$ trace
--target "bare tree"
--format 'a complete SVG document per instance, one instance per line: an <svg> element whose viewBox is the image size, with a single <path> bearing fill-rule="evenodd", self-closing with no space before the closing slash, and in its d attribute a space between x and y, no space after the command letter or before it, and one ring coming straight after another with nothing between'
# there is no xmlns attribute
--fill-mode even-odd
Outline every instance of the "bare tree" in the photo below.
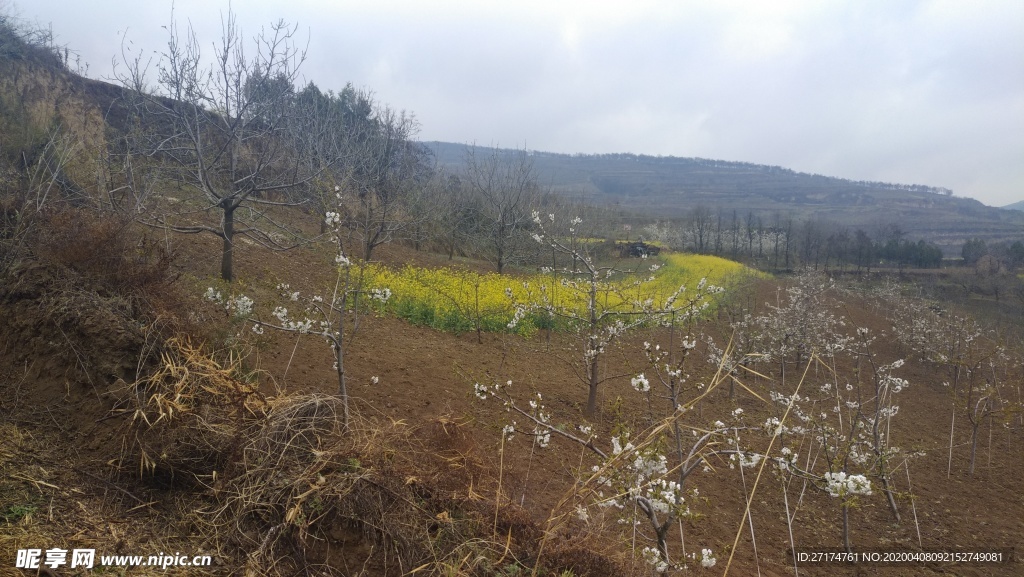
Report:
<svg viewBox="0 0 1024 577"><path fill-rule="evenodd" d="M147 84L149 63L140 57L123 56L127 70L116 75L126 90L130 113L141 130L128 155L148 161L151 167L160 168L164 183L175 185L187 196L171 207L149 208L146 223L184 233L210 233L222 238L221 275L225 280L232 280L235 237L241 234L264 246L284 249L290 231L267 212L271 206L297 204L284 196L316 178L319 168L302 161L297 151L295 107L291 106L294 82L306 53L295 44L296 28L279 21L255 36L251 52L247 52L233 12L223 17L221 38L208 65L191 25L183 35L173 21L168 28L168 46L156 65L156 83L151 89ZM215 223L208 215L212 212L219 217Z"/></svg>
<svg viewBox="0 0 1024 577"><path fill-rule="evenodd" d="M326 212L338 210L335 187L341 184L347 169L354 157L353 152L368 131L373 111L373 104L367 93L354 89L350 83L339 93L323 92L312 81L294 96L294 120L298 158L307 165L305 169L310 174L320 173L319 177L305 183L300 194L306 202L306 209L321 222L321 235L329 231L323 216Z"/></svg>
<svg viewBox="0 0 1024 577"><path fill-rule="evenodd" d="M345 226L359 237L363 260L370 260L374 248L399 236L409 234L425 216L410 209L415 202L415 197L427 185L431 172L428 149L412 141L420 128L414 116L404 111L399 112L387 106L375 106L372 118L357 128L357 132L349 137L349 164L344 176L345 188L354 192L350 209L345 218ZM372 98L367 94L364 98L372 102Z"/></svg>
<svg viewBox="0 0 1024 577"><path fill-rule="evenodd" d="M810 218L802 223L800 246L800 253L802 262L805 267L809 267L813 266L814 270L818 270L819 262L825 241L825 233L827 226L823 222Z"/></svg>
<svg viewBox="0 0 1024 577"><path fill-rule="evenodd" d="M477 231L482 253L495 267L498 273L502 274L508 265L518 262L529 249L524 242L525 230L530 227L530 209L537 195L538 189L532 161L525 150L506 151L495 148L485 155L478 154L476 147L467 150L465 183L479 202L478 226Z"/></svg>
<svg viewBox="0 0 1024 577"><path fill-rule="evenodd" d="M752 261L754 257L753 243L755 238L758 236L758 220L752 211L749 211L744 220L744 227L747 244L747 250L748 256Z"/></svg>
<svg viewBox="0 0 1024 577"><path fill-rule="evenodd" d="M689 215L689 222L690 232L692 237L693 251L699 254L704 254L708 253L711 246L714 223L714 215L710 209L703 205L698 205L692 209Z"/></svg>
<svg viewBox="0 0 1024 577"><path fill-rule="evenodd" d="M427 196L424 200L430 207L430 220L425 224L428 229L428 234L443 250L449 260L453 260L456 254L466 255L466 249L475 233L478 210L475 199L470 193L459 176L438 167L426 190Z"/></svg>

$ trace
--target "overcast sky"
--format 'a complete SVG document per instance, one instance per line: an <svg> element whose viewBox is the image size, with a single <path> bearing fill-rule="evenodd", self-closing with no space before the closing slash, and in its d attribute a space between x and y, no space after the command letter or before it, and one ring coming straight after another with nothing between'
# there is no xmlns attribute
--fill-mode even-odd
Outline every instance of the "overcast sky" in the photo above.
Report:
<svg viewBox="0 0 1024 577"><path fill-rule="evenodd" d="M422 127L418 138L561 152L626 152L711 158L768 164L845 178L944 186L997 207L1024 199L1024 1L788 1L782 0L628 1L388 1L236 0L233 7L248 38L279 18L298 24L309 49L303 76L324 89L340 90L347 82L373 90L380 101L415 113ZM78 52L94 78L108 76L124 36L135 49L162 51L171 14L170 0L93 1L55 0L15 0L15 12L29 21L51 26L58 42ZM174 15L182 28L191 21L206 48L216 39L227 3L214 0L177 0Z"/></svg>

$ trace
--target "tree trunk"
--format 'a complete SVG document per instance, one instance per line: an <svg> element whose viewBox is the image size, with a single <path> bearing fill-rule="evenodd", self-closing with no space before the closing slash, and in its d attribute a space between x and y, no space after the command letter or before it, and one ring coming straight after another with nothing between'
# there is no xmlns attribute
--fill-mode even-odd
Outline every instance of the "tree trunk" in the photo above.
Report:
<svg viewBox="0 0 1024 577"><path fill-rule="evenodd" d="M972 420L971 422L972 426L970 455L969 472L970 477L974 477L975 468L978 432L980 424L980 420L976 423Z"/></svg>
<svg viewBox="0 0 1024 577"><path fill-rule="evenodd" d="M598 333L597 298L597 281L595 269L591 268L588 309L589 307L589 333L587 346L592 354L589 364L589 391L586 415L591 418L596 414L597 404L597 390L599 385L598 364L600 346ZM573 267L576 268L575 253Z"/></svg>
<svg viewBox="0 0 1024 577"><path fill-rule="evenodd" d="M349 287L350 273L346 272L345 291L342 296L341 301L341 307L338 313L338 327L337 334L333 343L336 360L336 369L338 381L338 395L341 400L343 409L343 426L347 431L349 422L349 402L344 364L344 347L345 313L347 297L347 291Z"/></svg>
<svg viewBox="0 0 1024 577"><path fill-rule="evenodd" d="M589 418L595 416L597 411L597 396L599 384L598 369L598 360L596 355L590 362L589 389L588 399L586 411L586 414Z"/></svg>
<svg viewBox="0 0 1024 577"><path fill-rule="evenodd" d="M852 552L852 548L850 536L849 513L849 505L843 502L842 507L842 533L844 548L846 552L850 553Z"/></svg>
<svg viewBox="0 0 1024 577"><path fill-rule="evenodd" d="M223 243L221 269L221 275L223 280L230 282L233 280L233 235L234 237L233 215L235 207L228 204L222 205L223 215L223 224L222 235Z"/></svg>
<svg viewBox="0 0 1024 577"><path fill-rule="evenodd" d="M344 366L343 350L340 343L335 346L335 351L337 367L337 374L339 386L339 398L341 399L343 410L343 425L347 430L349 419L349 413L347 387Z"/></svg>
<svg viewBox="0 0 1024 577"><path fill-rule="evenodd" d="M658 548L661 558L667 563L671 562L669 557L667 541L668 533L674 516L670 514L666 522L659 526L655 527L656 536L658 544Z"/></svg>
<svg viewBox="0 0 1024 577"><path fill-rule="evenodd" d="M885 493L890 511L898 525L901 521L901 516L898 509L888 474L887 473L880 477L883 487L883 492Z"/></svg>

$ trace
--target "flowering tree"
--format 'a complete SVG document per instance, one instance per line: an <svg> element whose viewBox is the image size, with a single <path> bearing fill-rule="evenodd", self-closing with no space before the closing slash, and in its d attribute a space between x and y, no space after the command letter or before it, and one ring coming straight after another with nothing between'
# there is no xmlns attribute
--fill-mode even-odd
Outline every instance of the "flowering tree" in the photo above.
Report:
<svg viewBox="0 0 1024 577"><path fill-rule="evenodd" d="M675 419L669 417L646 433L634 444L625 428L620 426L603 449L589 424L557 425L542 403L543 396L537 392L528 400L528 407L519 405L512 393L512 381L492 385L474 384L474 394L479 399L501 401L506 409L528 424L524 426L513 420L502 428L503 439L508 442L517 433L528 435L542 448L547 447L554 436L576 443L586 448L600 460L580 482L579 494L589 495L591 500L578 502L575 508L575 516L585 522L590 520L590 507L617 511L618 523L633 528L633 543L636 550L637 528L645 525L651 532L655 545L639 548L639 555L660 573L680 565L673 562L668 543L669 532L680 519L694 516L687 501L700 495L695 488L688 492L684 491L682 480L714 454L718 441L729 430L723 425L711 430L701 430L689 444L686 463L673 465L665 454L662 440ZM717 563L710 548L701 551L700 563L705 567L713 567Z"/></svg>
<svg viewBox="0 0 1024 577"><path fill-rule="evenodd" d="M563 238L548 234L546 227L557 220L554 214L549 214L546 221L535 210L531 217L539 232L532 233L535 241L549 246L554 252L570 257L573 266L558 271L562 276L560 286L578 298L560 298L544 286L530 303L517 303L515 315L508 327L513 328L529 313L536 312L560 319L580 335L582 343L581 360L569 364L588 389L586 413L590 417L597 413L598 390L603 382L625 375L600 376L602 355L620 338L636 327L686 321L696 317L710 305L710 297L722 290L701 279L693 294L683 299L686 287L681 286L658 302L644 287L654 279L653 274L661 265L649 265L645 276L610 265L600 264L586 249L577 232L582 220L578 217L571 219L567 237ZM618 278L631 276L633 281L625 282ZM575 306L582 301L583 307Z"/></svg>
<svg viewBox="0 0 1024 577"><path fill-rule="evenodd" d="M785 301L780 294L777 303L767 305L767 312L758 316L748 316L732 326L748 340L749 361L760 363L778 363L781 384L786 384L786 365L801 368L814 353L829 356L846 349L852 338L845 333L845 320L833 312L827 301L828 295L835 290L834 281L822 274L810 271L806 271L796 277L796 283L785 290Z"/></svg>
<svg viewBox="0 0 1024 577"><path fill-rule="evenodd" d="M840 399L854 397L852 384L842 388L850 395L845 394L830 383L823 383L815 393L800 395L800 386L791 396L772 391L771 399L784 410L782 417L770 417L762 424L763 432L778 440L781 447L778 455L769 460L784 477L796 476L804 480L804 488L810 485L840 500L842 524L842 540L848 551L851 547L849 524L849 510L859 497L872 495L871 482L865 474L852 472L854 470L871 471L871 439L864 429L862 420L853 415L846 414L847 429L840 424L846 411L855 412L859 410L859 403ZM800 463L800 455L792 446L802 446L806 437L813 441L804 462Z"/></svg>
<svg viewBox="0 0 1024 577"><path fill-rule="evenodd" d="M335 260L337 273L332 286L322 294L302 295L300 291L292 291L288 284L278 284L277 289L285 303L292 302L301 303L302 311L298 314L282 305L276 306L270 315L273 319L263 319L253 315L253 300L244 295L224 299L220 293L211 288L205 293L209 300L221 302L239 318L252 322L252 331L257 334L263 334L265 328L301 334L309 334L323 338L331 347L338 384L338 395L342 401L343 411L343 425L347 427L349 418L348 394L345 369L346 319L349 309L363 293L358 273L354 275L352 270L362 265L356 264L346 255L340 233L341 219L338 213L331 211L326 214L325 222L333 232L332 238L337 250ZM371 301L386 303L392 294L388 288L377 288L364 292ZM336 190L336 198L340 204L343 196Z"/></svg>
<svg viewBox="0 0 1024 577"><path fill-rule="evenodd" d="M1005 384L1012 381L1009 370L1012 365L1019 364L995 333L984 330L974 319L947 313L937 306L922 299L905 297L896 290L887 287L875 293L892 313L893 331L901 345L919 357L920 361L944 368L948 380L943 383L950 392L952 408L950 431L950 449L947 475L951 472L956 419L958 413L966 417L971 430L970 453L968 473L974 475L980 426L987 420L991 428L995 417L1013 414L1020 405L1020 400L1012 401L1012 395L1005 395Z"/></svg>
<svg viewBox="0 0 1024 577"><path fill-rule="evenodd" d="M858 366L857 374L867 373L870 380L866 388L866 395L862 393L858 401L850 401L850 407L859 410L854 416L861 419L869 438L868 446L873 456L873 470L881 482L891 512L897 523L901 519L891 487L891 461L899 452L899 448L892 445L890 439L890 429L891 419L898 413L899 407L895 402L897 396L909 386L909 382L893 373L904 365L904 359L899 359L887 364L880 363L871 348L874 337L867 328L858 328L857 333L857 346L854 350ZM861 365L865 365L870 370L862 372Z"/></svg>
<svg viewBox="0 0 1024 577"><path fill-rule="evenodd" d="M897 398L910 384L896 374L905 362L901 358L884 363L874 349L875 335L865 327L851 331L846 320L835 312L830 296L836 289L831 279L809 272L797 276L797 282L786 290L786 298L768 306L765 314L748 316L733 325L747 361L777 367L779 380L770 382L769 397L782 410L763 424L763 429L774 438L780 438L784 453L771 459L786 475L797 475L810 484L841 500L844 545L850 546L849 511L856 497L871 495L869 476L879 481L894 521L901 521L891 482L892 463L901 450L890 442L891 419L899 413ZM798 463L788 443L802 443L809 438L814 451L808 453L806 463ZM785 394L777 390L787 388L787 366L795 366L803 371L794 393ZM709 340L710 360L726 365L722 352ZM806 384L809 374L826 376L816 388Z"/></svg>
<svg viewBox="0 0 1024 577"><path fill-rule="evenodd" d="M805 481L839 499L841 503L843 543L850 549L849 511L857 496L872 495L869 475L879 480L894 519L899 523L900 517L891 485L891 463L901 450L890 442L891 419L898 413L897 396L909 386L907 381L893 373L904 365L900 359L888 364L880 363L870 347L873 340L866 328L857 329L857 340L843 339L842 347L834 346L819 354L814 348L794 393L787 395L774 390L770 391L770 399L782 410L761 425L767 434L780 440L782 453L772 460L785 475L797 475ZM846 380L839 371L836 356L841 351L849 352L855 363L854 378ZM820 368L827 380L816 387L805 387L812 366ZM812 449L802 465L789 445L802 445L810 438Z"/></svg>

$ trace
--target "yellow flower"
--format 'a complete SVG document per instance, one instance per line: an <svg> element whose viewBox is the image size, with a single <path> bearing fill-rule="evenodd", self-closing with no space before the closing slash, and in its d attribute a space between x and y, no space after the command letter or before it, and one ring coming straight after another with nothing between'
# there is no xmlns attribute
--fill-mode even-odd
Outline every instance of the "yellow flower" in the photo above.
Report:
<svg viewBox="0 0 1024 577"><path fill-rule="evenodd" d="M385 302L376 301L371 303L377 310L390 313L413 323L458 333L475 330L494 331L510 331L527 335L540 328L559 328L555 320L541 311L529 314L509 327L518 304L536 312L543 305L584 313L588 295L582 282L578 287L551 273L518 276L481 273L445 267L427 268L408 265L396 270L375 263L367 265L363 271L365 292L375 289L390 289L392 297ZM728 286L730 277L751 270L738 263L713 256L668 254L635 263L637 274L615 275L601 281L599 292L599 305L603 310L628 311L636 309L637 304L659 307L684 284L692 295L703 277L709 285Z"/></svg>

